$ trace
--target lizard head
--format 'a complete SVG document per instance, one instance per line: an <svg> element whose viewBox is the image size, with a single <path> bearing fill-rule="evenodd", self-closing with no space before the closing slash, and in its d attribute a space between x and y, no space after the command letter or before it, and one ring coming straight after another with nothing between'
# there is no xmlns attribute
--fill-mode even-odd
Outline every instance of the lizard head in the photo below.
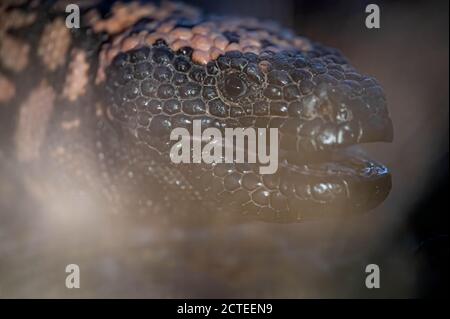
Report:
<svg viewBox="0 0 450 319"><path fill-rule="evenodd" d="M200 199L216 209L223 208L266 220L291 221L334 213L364 211L375 207L385 199L391 187L391 179L387 168L369 159L358 150L354 145L371 142L388 142L392 140L392 124L389 118L383 92L376 79L358 73L337 50L314 44L307 50L283 50L279 51L263 50L258 54L250 52L229 51L203 64L196 63L192 57L193 48L185 47L175 51L161 40L150 46L145 46L117 55L107 71L108 109L111 118L129 137L125 146L138 145L160 155L162 165L169 167L185 193L188 189ZM220 129L241 127L274 128L279 129L279 170L273 175L261 175L252 165L226 164L201 165L192 163L190 167L170 163L169 151L174 142L168 139L173 128L183 127L190 131L195 119L201 120L202 128L214 127Z"/></svg>

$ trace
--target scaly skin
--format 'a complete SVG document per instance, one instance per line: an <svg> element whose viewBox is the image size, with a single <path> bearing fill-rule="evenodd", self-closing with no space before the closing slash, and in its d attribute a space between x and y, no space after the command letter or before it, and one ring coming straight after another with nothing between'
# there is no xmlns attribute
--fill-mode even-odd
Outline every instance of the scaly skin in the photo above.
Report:
<svg viewBox="0 0 450 319"><path fill-rule="evenodd" d="M0 27L0 98L2 123L1 144L4 153L23 167L30 190L45 203L62 194L82 192L93 202L109 210L146 213L156 210L155 205L178 211L192 207L203 217L231 216L254 220L293 222L327 215L366 211L376 206L386 198L391 186L390 174L385 167L364 157L353 145L369 142L392 141L392 129L383 92L376 80L357 72L337 50L325 47L272 24L250 19L204 16L190 7L167 4L160 6L132 4L109 8L107 4L82 8L81 29L65 29L63 5L50 3L37 6L26 5L2 10L3 23ZM169 150L174 141L169 140L170 131L177 127L190 128L194 119L202 120L202 128L215 127L223 131L227 127L279 128L279 169L274 175L261 175L256 164L175 164L170 161Z"/></svg>

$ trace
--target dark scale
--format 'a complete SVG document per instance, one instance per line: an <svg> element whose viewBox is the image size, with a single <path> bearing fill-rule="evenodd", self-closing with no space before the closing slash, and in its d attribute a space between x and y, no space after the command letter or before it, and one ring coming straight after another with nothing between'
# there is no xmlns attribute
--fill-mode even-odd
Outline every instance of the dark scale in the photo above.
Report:
<svg viewBox="0 0 450 319"><path fill-rule="evenodd" d="M271 115L282 116L287 116L288 114L288 107L286 102L272 101L270 104L270 113Z"/></svg>
<svg viewBox="0 0 450 319"><path fill-rule="evenodd" d="M204 69L203 68L195 67L189 73L189 77L193 80L197 82L202 82L204 81L206 77L206 73Z"/></svg>
<svg viewBox="0 0 450 319"><path fill-rule="evenodd" d="M155 80L151 79L147 79L147 80L141 82L141 91L144 96L150 97L154 97L156 94L157 90L159 86L159 82Z"/></svg>
<svg viewBox="0 0 450 319"><path fill-rule="evenodd" d="M288 85L283 88L283 94L284 100L289 101L291 101L298 100L301 96L300 90L299 90L297 85L291 85L293 84L289 85Z"/></svg>
<svg viewBox="0 0 450 319"><path fill-rule="evenodd" d="M162 108L162 104L163 104L161 100L157 99L152 99L154 100L150 100L147 106L147 110L151 113L154 114L158 114L161 112Z"/></svg>
<svg viewBox="0 0 450 319"><path fill-rule="evenodd" d="M152 57L154 62L158 63L159 64L169 64L173 58L174 56L173 52L168 48L166 46L162 46L160 47L156 47L153 51Z"/></svg>
<svg viewBox="0 0 450 319"><path fill-rule="evenodd" d="M179 73L175 73L173 77L173 83L176 85L180 85L187 82L188 80L187 76L185 74Z"/></svg>
<svg viewBox="0 0 450 319"><path fill-rule="evenodd" d="M215 86L204 86L202 90L202 96L204 100L210 100L218 97L218 94Z"/></svg>
<svg viewBox="0 0 450 319"><path fill-rule="evenodd" d="M230 31L227 31L223 32L223 34L227 39L230 43L238 43L240 39L240 37L236 32Z"/></svg>
<svg viewBox="0 0 450 319"><path fill-rule="evenodd" d="M217 60L217 64L220 69L220 70L224 70L229 68L230 67L231 59L229 57L225 56L220 56Z"/></svg>
<svg viewBox="0 0 450 319"><path fill-rule="evenodd" d="M208 102L209 112L211 114L218 117L228 117L229 115L229 106L227 106L224 102L217 98Z"/></svg>
<svg viewBox="0 0 450 319"><path fill-rule="evenodd" d="M175 96L175 88L170 84L161 84L158 89L157 93L157 97L158 97L161 99L167 99Z"/></svg>
<svg viewBox="0 0 450 319"><path fill-rule="evenodd" d="M190 47L184 47L180 48L177 52L177 54L182 55L183 55L190 58L192 57L193 49Z"/></svg>
<svg viewBox="0 0 450 319"><path fill-rule="evenodd" d="M267 75L268 82L275 85L285 85L291 82L291 80L288 73L286 71L274 70Z"/></svg>
<svg viewBox="0 0 450 319"><path fill-rule="evenodd" d="M206 76L203 82L204 85L214 85L216 84L216 80L215 77L211 76Z"/></svg>
<svg viewBox="0 0 450 319"><path fill-rule="evenodd" d="M265 78L263 73L262 73L260 69L255 63L250 63L252 64L248 64L244 71L250 81L260 84L264 81Z"/></svg>
<svg viewBox="0 0 450 319"><path fill-rule="evenodd" d="M191 62L187 58L183 56L178 56L180 57L176 57L174 61L174 67L177 71L185 73L188 72L191 67Z"/></svg>
<svg viewBox="0 0 450 319"><path fill-rule="evenodd" d="M195 97L199 95L201 91L201 85L194 82L189 82L187 83L182 85L178 87L178 94L180 98L184 99L191 98Z"/></svg>
<svg viewBox="0 0 450 319"><path fill-rule="evenodd" d="M277 86L273 85L270 85L266 87L264 91L264 96L268 98L268 99L277 100L282 98L282 95L281 88Z"/></svg>
<svg viewBox="0 0 450 319"><path fill-rule="evenodd" d="M216 62L212 61L211 61L207 63L206 68L208 74L211 75L217 75L219 73L219 69Z"/></svg>
<svg viewBox="0 0 450 319"><path fill-rule="evenodd" d="M171 81L173 72L172 72L170 68L165 66L159 66L155 67L153 74L154 79L158 80L160 82L167 82Z"/></svg>
<svg viewBox="0 0 450 319"><path fill-rule="evenodd" d="M181 111L181 102L177 99L171 99L164 102L163 110L166 114L171 115L175 114Z"/></svg>
<svg viewBox="0 0 450 319"><path fill-rule="evenodd" d="M190 115L195 115L204 114L206 110L205 107L205 103L200 99L196 99L192 100L186 100L182 102L182 106L183 104L182 110L186 113Z"/></svg>

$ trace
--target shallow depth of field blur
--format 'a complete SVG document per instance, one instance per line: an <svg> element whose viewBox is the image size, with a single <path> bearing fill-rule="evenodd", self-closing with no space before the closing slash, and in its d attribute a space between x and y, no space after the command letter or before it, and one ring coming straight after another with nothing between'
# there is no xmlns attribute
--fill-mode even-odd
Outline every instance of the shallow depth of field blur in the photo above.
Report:
<svg viewBox="0 0 450 319"><path fill-rule="evenodd" d="M448 295L448 260L449 252L448 223L448 120L449 116L448 83L448 1L347 1L243 0L203 1L189 1L211 13L250 16L273 19L316 41L339 48L360 71L375 76L384 87L394 127L394 143L366 145L371 156L387 165L392 171L393 187L388 199L375 210L359 216L288 225L257 223L223 227L172 227L166 222L148 224L143 220L83 213L69 217L51 216L33 203L24 192L13 166L0 166L0 297L188 297L290 297L412 297ZM381 8L381 30L370 30L365 27L365 5L376 2ZM81 270L81 289L65 289L65 264L77 263ZM381 288L369 290L365 286L365 265L377 263L381 270Z"/></svg>

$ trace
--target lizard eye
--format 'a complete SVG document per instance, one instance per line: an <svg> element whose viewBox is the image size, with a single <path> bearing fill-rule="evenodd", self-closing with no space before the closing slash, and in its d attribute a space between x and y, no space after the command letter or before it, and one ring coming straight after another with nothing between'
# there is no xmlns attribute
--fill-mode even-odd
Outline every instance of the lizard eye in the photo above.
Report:
<svg viewBox="0 0 450 319"><path fill-rule="evenodd" d="M227 97L233 98L237 98L242 96L246 93L247 89L247 85L246 84L238 75L234 74L233 74L226 77L224 83L224 92Z"/></svg>

